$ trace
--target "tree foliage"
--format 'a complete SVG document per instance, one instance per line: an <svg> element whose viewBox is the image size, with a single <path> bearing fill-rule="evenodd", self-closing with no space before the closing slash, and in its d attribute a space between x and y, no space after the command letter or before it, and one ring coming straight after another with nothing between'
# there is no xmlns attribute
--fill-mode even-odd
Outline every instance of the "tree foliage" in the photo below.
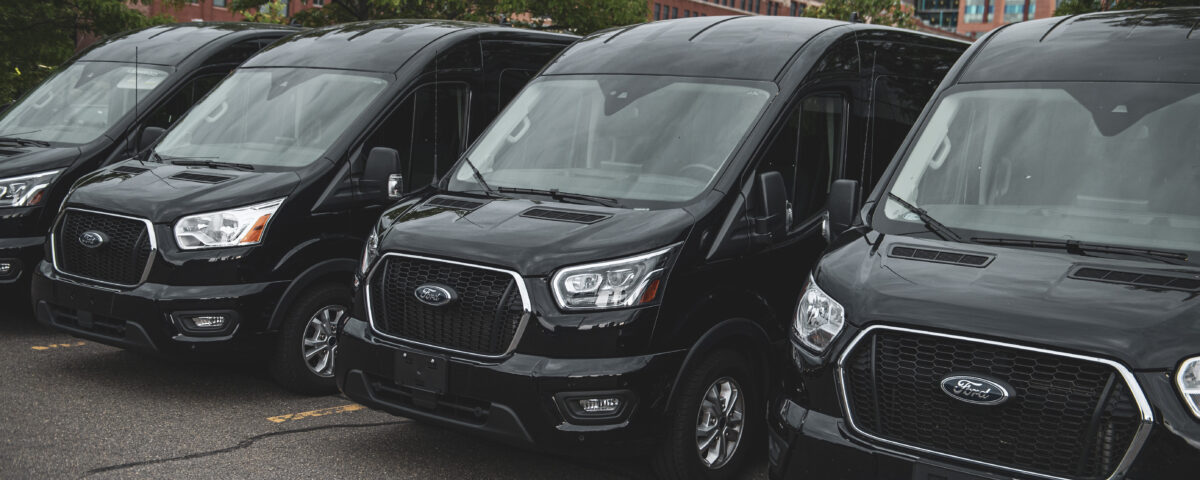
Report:
<svg viewBox="0 0 1200 480"><path fill-rule="evenodd" d="M864 23L893 26L903 28L913 28L917 22L913 14L911 6L903 4L900 0L826 0L822 6L810 6L804 10L803 15L809 17L843 20L850 21L852 14L857 13Z"/></svg>
<svg viewBox="0 0 1200 480"><path fill-rule="evenodd" d="M1127 10L1200 5L1200 0L1062 0L1054 11L1055 16L1071 15L1114 10Z"/></svg>
<svg viewBox="0 0 1200 480"><path fill-rule="evenodd" d="M112 34L132 29L170 21L169 17L148 18L128 5L125 0L42 0L38 1L0 1L0 65L0 104L8 103L45 79L58 65L70 59L81 39ZM138 3L147 3L151 0L134 0ZM171 0L177 4L184 0Z"/></svg>

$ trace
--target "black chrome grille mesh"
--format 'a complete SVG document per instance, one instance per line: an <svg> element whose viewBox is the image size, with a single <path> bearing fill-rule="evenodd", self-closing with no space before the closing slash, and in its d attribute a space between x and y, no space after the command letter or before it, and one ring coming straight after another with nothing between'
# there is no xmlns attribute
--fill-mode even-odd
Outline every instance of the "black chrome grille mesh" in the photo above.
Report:
<svg viewBox="0 0 1200 480"><path fill-rule="evenodd" d="M408 257L387 256L371 278L370 298L374 327L382 333L395 337L465 352L486 355L499 355L506 352L517 332L524 312L520 291L513 276L507 273L473 267ZM447 287L456 292L459 299L446 305L433 306L420 302L414 294L418 286L436 284Z"/></svg>
<svg viewBox="0 0 1200 480"><path fill-rule="evenodd" d="M845 359L844 387L856 428L874 436L902 444L1016 469L1063 477L1086 479L1107 478L1116 468L1131 445L1140 424L1139 411L1129 388L1115 369L1101 363L1050 354L911 332L877 329L866 334ZM1016 391L1006 403L994 406L973 405L954 399L940 389L941 378L953 373L971 373L1003 379Z"/></svg>
<svg viewBox="0 0 1200 480"><path fill-rule="evenodd" d="M153 247L144 221L98 213L68 209L64 213L55 236L55 243L57 267L65 273L97 281L122 285L135 285L139 283L150 259ZM107 240L97 248L86 248L79 240L82 234L89 231L100 232Z"/></svg>

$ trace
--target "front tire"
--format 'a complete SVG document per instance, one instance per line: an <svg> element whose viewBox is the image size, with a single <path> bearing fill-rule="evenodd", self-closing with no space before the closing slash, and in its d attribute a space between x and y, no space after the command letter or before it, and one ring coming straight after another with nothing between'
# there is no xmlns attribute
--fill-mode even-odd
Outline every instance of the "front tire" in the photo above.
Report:
<svg viewBox="0 0 1200 480"><path fill-rule="evenodd" d="M733 479L742 469L755 438L762 434L763 399L760 379L754 374L749 362L744 356L729 350L719 350L712 354L696 368L686 373L670 412L666 441L654 459L654 469L659 477L665 479Z"/></svg>
<svg viewBox="0 0 1200 480"><path fill-rule="evenodd" d="M336 392L333 370L333 357L334 333L337 325L349 312L352 292L348 287L332 284L325 284L307 290L298 302L288 310L270 362L270 371L276 382L287 389L306 394L327 394Z"/></svg>

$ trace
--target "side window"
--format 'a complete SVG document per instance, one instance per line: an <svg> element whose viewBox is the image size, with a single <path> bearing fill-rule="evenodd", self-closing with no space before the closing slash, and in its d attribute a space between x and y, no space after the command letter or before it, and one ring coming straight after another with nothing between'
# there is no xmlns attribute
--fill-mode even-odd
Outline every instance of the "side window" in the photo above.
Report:
<svg viewBox="0 0 1200 480"><path fill-rule="evenodd" d="M920 114L924 106L936 88L938 80L931 78L910 78L882 76L875 79L870 132L870 153L867 158L866 173L871 185L877 182L889 163L893 158Z"/></svg>
<svg viewBox="0 0 1200 480"><path fill-rule="evenodd" d="M790 201L790 216L789 228L797 226L824 208L830 186L838 174L843 160L845 129L845 100L839 95L817 95L804 98L797 109L788 114L783 127L777 134L760 162L758 172L777 171L783 176Z"/></svg>
<svg viewBox="0 0 1200 480"><path fill-rule="evenodd" d="M505 69L499 76L497 111L502 110L520 91L534 76L536 72L530 70L516 69Z"/></svg>
<svg viewBox="0 0 1200 480"><path fill-rule="evenodd" d="M425 84L411 93L389 116L363 147L364 156L374 147L388 147L399 151L407 191L430 183L436 178L445 173L466 147L469 91L466 85L459 83Z"/></svg>
<svg viewBox="0 0 1200 480"><path fill-rule="evenodd" d="M198 77L187 83L147 117L146 125L155 127L166 128L174 123L198 101L218 84L222 79L224 75L212 74Z"/></svg>

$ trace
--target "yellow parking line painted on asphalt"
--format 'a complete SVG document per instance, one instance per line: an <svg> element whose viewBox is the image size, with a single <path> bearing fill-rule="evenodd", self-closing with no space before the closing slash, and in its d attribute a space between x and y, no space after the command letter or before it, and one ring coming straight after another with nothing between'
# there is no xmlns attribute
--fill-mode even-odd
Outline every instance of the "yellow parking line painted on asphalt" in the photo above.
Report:
<svg viewBox="0 0 1200 480"><path fill-rule="evenodd" d="M288 421L292 421L301 420L307 418L323 416L333 414L346 413L361 410L365 408L363 405L355 404L348 404L346 405L338 406L298 413L280 415L266 418L267 420L276 423L282 423Z"/></svg>
<svg viewBox="0 0 1200 480"><path fill-rule="evenodd" d="M86 343L82 341L78 341L73 343L68 343L52 344L44 346L32 346L31 349L41 351L48 350L58 348L66 348L86 345Z"/></svg>

